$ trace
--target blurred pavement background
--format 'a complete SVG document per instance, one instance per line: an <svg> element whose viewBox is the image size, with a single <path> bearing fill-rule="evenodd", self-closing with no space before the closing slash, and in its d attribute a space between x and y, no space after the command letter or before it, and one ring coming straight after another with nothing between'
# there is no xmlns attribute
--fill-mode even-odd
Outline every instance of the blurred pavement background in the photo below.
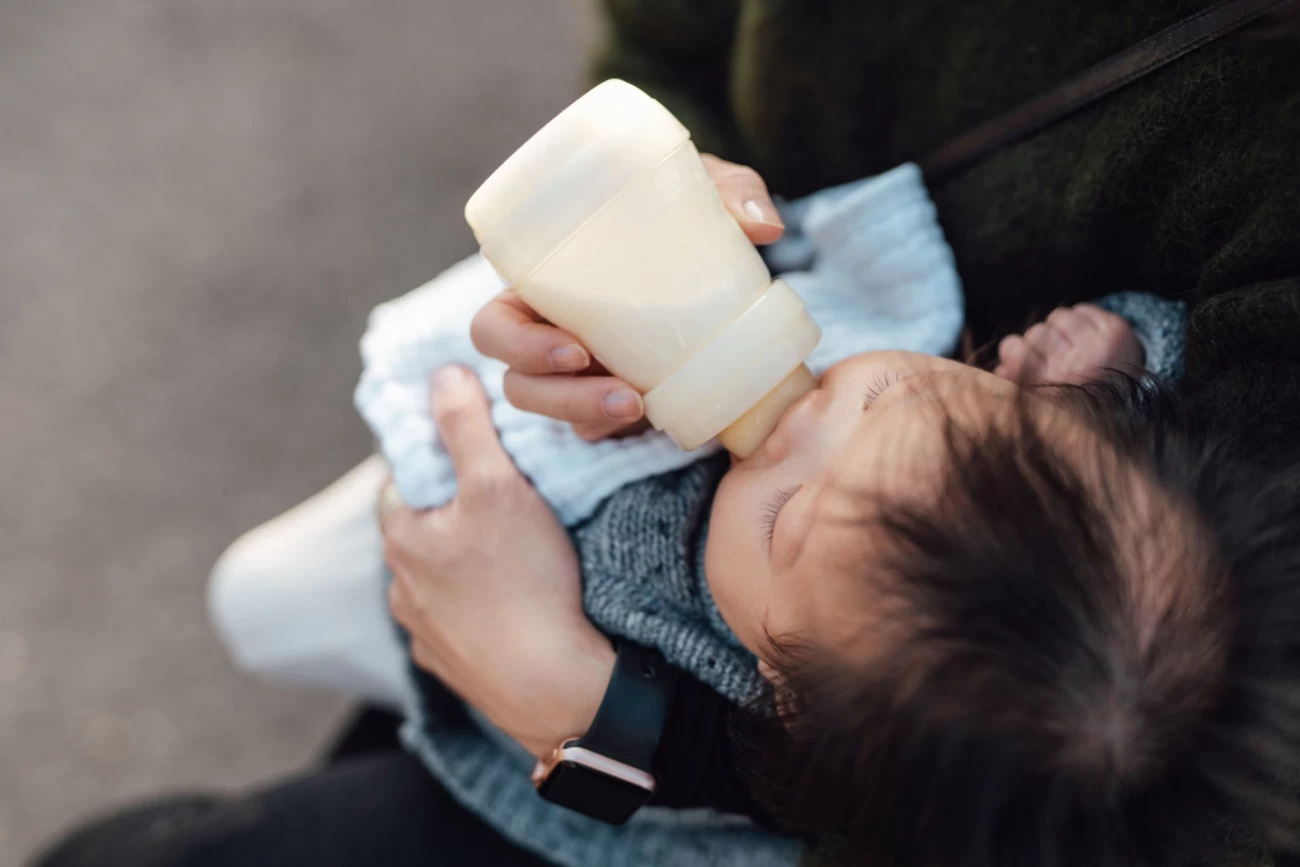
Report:
<svg viewBox="0 0 1300 867"><path fill-rule="evenodd" d="M355 345L369 307L418 284L473 249L460 212L469 192L523 139L578 93L590 24L584 0L81 0L10 0L0 5L0 864L16 864L71 820L159 790L247 786L306 766L329 741L348 708L335 698L256 683L230 668L205 622L203 593L207 570L229 540L322 487L366 454L368 438L349 403L359 365Z"/></svg>

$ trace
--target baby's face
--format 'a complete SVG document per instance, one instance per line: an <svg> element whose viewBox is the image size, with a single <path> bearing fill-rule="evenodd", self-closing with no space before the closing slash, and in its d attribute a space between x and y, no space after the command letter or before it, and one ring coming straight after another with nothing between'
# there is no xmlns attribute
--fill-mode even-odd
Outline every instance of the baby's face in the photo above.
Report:
<svg viewBox="0 0 1300 867"><path fill-rule="evenodd" d="M862 632L862 597L846 577L862 570L836 566L836 555L871 560L873 543L863 526L864 500L938 496L942 482L945 418L974 428L1013 408L1017 387L1007 380L957 362L926 355L888 351L851 357L828 370L818 387L789 410L763 446L751 458L735 463L720 485L712 511L706 558L708 582L725 620L743 643L763 660L770 661L769 636L814 635L821 641L851 640Z"/></svg>

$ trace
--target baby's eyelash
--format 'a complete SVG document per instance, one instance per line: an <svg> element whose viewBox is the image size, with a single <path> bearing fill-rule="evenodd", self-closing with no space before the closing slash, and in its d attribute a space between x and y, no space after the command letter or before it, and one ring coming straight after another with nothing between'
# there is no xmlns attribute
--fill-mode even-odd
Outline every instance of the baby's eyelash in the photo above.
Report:
<svg viewBox="0 0 1300 867"><path fill-rule="evenodd" d="M765 507L762 516L762 521L764 532L764 543L770 548L774 532L775 524L783 507L799 489L798 487L788 489L778 490L774 498Z"/></svg>
<svg viewBox="0 0 1300 867"><path fill-rule="evenodd" d="M902 377L902 373L896 372L878 374L863 394L863 409L867 408L888 388L899 381Z"/></svg>

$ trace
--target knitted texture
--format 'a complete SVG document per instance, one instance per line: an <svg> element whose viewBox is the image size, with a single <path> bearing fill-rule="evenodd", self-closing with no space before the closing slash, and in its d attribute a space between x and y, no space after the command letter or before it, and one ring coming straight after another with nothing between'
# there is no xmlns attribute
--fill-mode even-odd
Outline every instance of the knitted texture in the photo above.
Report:
<svg viewBox="0 0 1300 867"><path fill-rule="evenodd" d="M583 573L585 610L594 623L606 633L659 649L670 663L692 674L730 700L740 704L759 696L763 683L753 655L741 645L721 617L709 591L704 568L708 513L714 491L729 465L726 457L720 456L681 471L637 483L606 501L591 519L573 532Z"/></svg>
<svg viewBox="0 0 1300 867"><path fill-rule="evenodd" d="M1126 319L1132 327L1145 353L1145 367L1147 371L1168 382L1175 383L1182 379L1185 367L1184 354L1187 330L1187 318L1186 305L1182 302L1166 300L1146 293L1126 292L1108 296L1098 301L1097 305Z"/></svg>

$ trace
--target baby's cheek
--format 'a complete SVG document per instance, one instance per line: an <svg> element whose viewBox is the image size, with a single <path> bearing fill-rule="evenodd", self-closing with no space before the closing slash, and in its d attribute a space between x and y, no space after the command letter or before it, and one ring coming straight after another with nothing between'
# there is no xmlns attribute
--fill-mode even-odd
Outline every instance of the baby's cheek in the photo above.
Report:
<svg viewBox="0 0 1300 867"><path fill-rule="evenodd" d="M763 585L758 574L761 564L754 563L752 550L758 542L745 537L758 532L755 516L753 526L749 526L742 520L743 500L724 488L720 488L714 502L705 552L705 575L709 590L725 622L748 645L745 637L750 618L747 611L751 597L761 592ZM754 516L761 514L755 509Z"/></svg>

